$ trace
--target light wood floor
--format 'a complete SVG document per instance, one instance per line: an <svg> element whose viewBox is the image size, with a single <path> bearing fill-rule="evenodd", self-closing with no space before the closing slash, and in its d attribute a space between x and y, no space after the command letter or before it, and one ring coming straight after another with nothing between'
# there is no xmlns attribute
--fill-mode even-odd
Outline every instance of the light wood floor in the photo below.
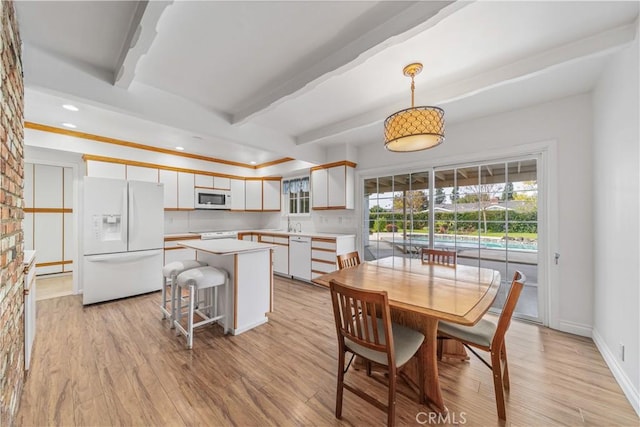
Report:
<svg viewBox="0 0 640 427"><path fill-rule="evenodd" d="M37 301L71 295L73 294L72 273L66 274L59 274L48 276L38 276L36 279L36 299Z"/></svg>
<svg viewBox="0 0 640 427"><path fill-rule="evenodd" d="M275 311L267 324L235 337L223 336L218 326L211 326L196 334L193 351L188 351L158 313L159 293L83 308L79 295L38 301L37 333L31 370L26 382L17 421L18 426L167 425L221 426L314 425L385 425L386 415L346 391L342 423L334 418L336 358L336 341L328 290L277 277L275 284ZM514 321L507 337L510 361L511 391L507 398L507 425L549 426L553 425L638 426L639 421L591 340L561 333L533 325ZM449 420L462 424L487 426L504 425L497 420L491 372L478 361L473 359L469 362L441 362L439 367L444 399L452 415ZM418 404L412 391L401 382L397 404L397 422L401 425L417 425L416 415L429 409ZM352 370L346 377L361 386L366 383L382 399L386 392L382 376L376 381Z"/></svg>

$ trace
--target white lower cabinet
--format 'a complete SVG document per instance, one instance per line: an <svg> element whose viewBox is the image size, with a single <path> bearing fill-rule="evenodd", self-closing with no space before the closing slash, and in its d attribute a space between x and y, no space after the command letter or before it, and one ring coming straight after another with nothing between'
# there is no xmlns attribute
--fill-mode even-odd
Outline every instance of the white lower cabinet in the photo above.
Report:
<svg viewBox="0 0 640 427"><path fill-rule="evenodd" d="M261 234L259 237L259 242L276 244L273 254L273 272L281 275L289 275L289 239L286 237Z"/></svg>
<svg viewBox="0 0 640 427"><path fill-rule="evenodd" d="M35 258L33 258L31 262L25 266L24 293L24 337L25 341L24 352L24 358L25 370L29 370L33 344L35 338L36 328L36 288L35 265Z"/></svg>
<svg viewBox="0 0 640 427"><path fill-rule="evenodd" d="M324 274L337 270L337 255L341 255L350 252L355 251L355 236L341 236L336 238L331 238L313 237L311 244L311 278L313 279Z"/></svg>

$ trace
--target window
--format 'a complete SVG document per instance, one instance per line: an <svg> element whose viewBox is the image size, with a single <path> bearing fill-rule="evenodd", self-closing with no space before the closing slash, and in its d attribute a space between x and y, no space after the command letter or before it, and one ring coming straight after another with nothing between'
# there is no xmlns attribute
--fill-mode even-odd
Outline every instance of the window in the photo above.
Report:
<svg viewBox="0 0 640 427"><path fill-rule="evenodd" d="M503 283L509 284L516 269L525 272L527 283L516 309L515 316L535 321L541 321L543 308L538 299L538 272L539 261L538 242L539 217L538 154L481 163L452 165L444 167L426 168L420 171L368 178L364 179L363 240L366 261L392 256L409 258L418 256L422 247L455 250L459 264L490 268L500 271ZM494 307L501 308L509 286L502 286L497 296Z"/></svg>
<svg viewBox="0 0 640 427"><path fill-rule="evenodd" d="M296 178L285 180L283 182L283 194L285 198L285 204L288 208L288 214L308 214L310 206L309 177L304 177L300 178Z"/></svg>

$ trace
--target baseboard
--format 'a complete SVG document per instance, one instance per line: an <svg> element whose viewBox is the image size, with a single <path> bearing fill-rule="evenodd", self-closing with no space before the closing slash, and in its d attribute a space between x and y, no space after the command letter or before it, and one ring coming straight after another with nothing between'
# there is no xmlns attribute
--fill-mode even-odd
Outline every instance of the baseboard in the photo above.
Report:
<svg viewBox="0 0 640 427"><path fill-rule="evenodd" d="M589 325L563 320L558 321L558 330L569 333L582 336L592 338L592 327Z"/></svg>
<svg viewBox="0 0 640 427"><path fill-rule="evenodd" d="M234 335L238 335L255 327L259 326L268 322L268 318L264 316L264 318L257 321L251 324L245 325L243 327L235 329L231 328L230 329L231 334Z"/></svg>
<svg viewBox="0 0 640 427"><path fill-rule="evenodd" d="M640 393L634 387L632 383L620 365L615 355L607 345L596 329L592 329L592 335L593 341L603 357L607 365L613 374L614 377L620 386L623 392L631 404L637 414L640 416Z"/></svg>

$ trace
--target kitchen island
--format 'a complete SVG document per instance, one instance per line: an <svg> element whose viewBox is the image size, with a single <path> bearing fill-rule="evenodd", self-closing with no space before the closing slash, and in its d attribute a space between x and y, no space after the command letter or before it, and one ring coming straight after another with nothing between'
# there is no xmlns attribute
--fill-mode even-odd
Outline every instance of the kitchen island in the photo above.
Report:
<svg viewBox="0 0 640 427"><path fill-rule="evenodd" d="M268 322L267 313L273 310L273 280L272 257L274 245L233 239L219 239L215 240L189 240L179 241L177 245L196 250L196 256L198 260L206 262L211 266L221 268L227 271L230 277L227 295L220 303L220 308L228 315L221 321L226 332L236 335Z"/></svg>

